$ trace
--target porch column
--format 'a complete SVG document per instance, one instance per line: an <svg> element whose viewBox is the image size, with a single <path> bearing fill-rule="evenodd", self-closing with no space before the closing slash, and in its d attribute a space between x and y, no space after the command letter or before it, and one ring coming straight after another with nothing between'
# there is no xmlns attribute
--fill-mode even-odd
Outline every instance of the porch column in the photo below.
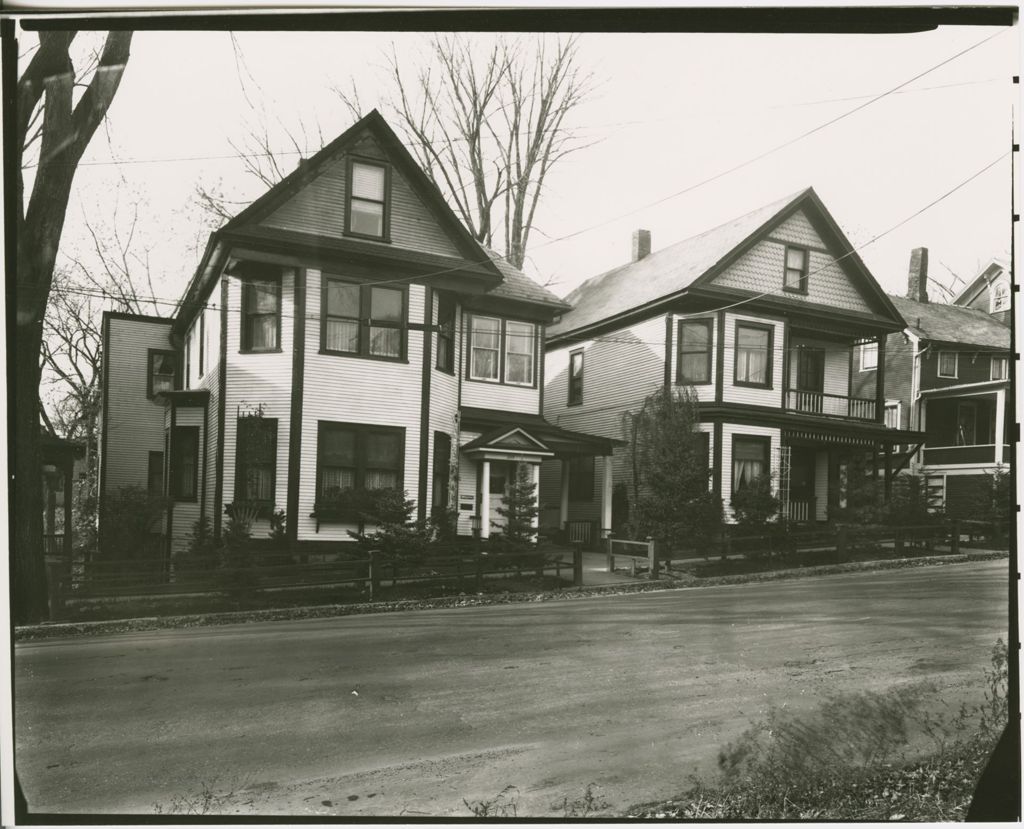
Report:
<svg viewBox="0 0 1024 829"><path fill-rule="evenodd" d="M603 460L602 496L601 511L601 524L600 531L603 538L611 534L612 518L613 465L613 455L605 455Z"/></svg>
<svg viewBox="0 0 1024 829"><path fill-rule="evenodd" d="M995 432L994 439L995 447L994 462L998 465L1004 462L1003 456L1004 446L1005 418L1005 389L999 388L996 393Z"/></svg>
<svg viewBox="0 0 1024 829"><path fill-rule="evenodd" d="M892 492L892 447L891 443L886 442L884 448L885 477L884 480L884 492L886 500L890 499Z"/></svg>
<svg viewBox="0 0 1024 829"><path fill-rule="evenodd" d="M482 460L480 466L481 482L480 480L481 502L479 506L480 526L480 535L482 539L488 539L490 531L490 462L487 460Z"/></svg>
<svg viewBox="0 0 1024 829"><path fill-rule="evenodd" d="M540 476L540 463L530 464L531 474L531 481L534 487L534 495L538 509L537 510L531 521L531 526L534 531L539 530L539 526L540 512L539 508L540 504L539 494Z"/></svg>
<svg viewBox="0 0 1024 829"><path fill-rule="evenodd" d="M74 461L73 457L65 462L63 472L64 510L63 555L70 561L72 553L72 524L73 492L74 480L73 475Z"/></svg>
<svg viewBox="0 0 1024 829"><path fill-rule="evenodd" d="M560 461L561 465L560 513L559 518L559 523L560 529L564 530L568 521L569 499L569 460L564 458Z"/></svg>
<svg viewBox="0 0 1024 829"><path fill-rule="evenodd" d="M883 334L877 338L878 345L876 379L876 421L880 423L884 423L885 415L885 348L887 335Z"/></svg>

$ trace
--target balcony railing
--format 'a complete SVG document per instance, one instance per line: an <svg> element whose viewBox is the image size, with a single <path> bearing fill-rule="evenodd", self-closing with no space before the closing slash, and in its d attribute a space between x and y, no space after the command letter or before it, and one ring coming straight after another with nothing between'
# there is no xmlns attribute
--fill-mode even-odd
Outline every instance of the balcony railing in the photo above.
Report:
<svg viewBox="0 0 1024 829"><path fill-rule="evenodd" d="M995 463L995 447L993 443L973 445L928 447L924 447L922 460L924 464L954 464ZM1004 446L1003 458L1005 463L1012 457L1009 446Z"/></svg>
<svg viewBox="0 0 1024 829"><path fill-rule="evenodd" d="M857 398L811 391L789 390L786 394L786 409L803 413L862 420L874 420L876 416L876 400Z"/></svg>

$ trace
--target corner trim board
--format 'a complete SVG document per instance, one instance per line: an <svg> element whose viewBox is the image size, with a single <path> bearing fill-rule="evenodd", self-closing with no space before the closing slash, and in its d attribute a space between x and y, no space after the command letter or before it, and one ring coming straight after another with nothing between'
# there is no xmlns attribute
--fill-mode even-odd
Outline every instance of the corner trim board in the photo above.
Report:
<svg viewBox="0 0 1024 829"><path fill-rule="evenodd" d="M220 371L218 381L218 435L213 522L215 539L219 539L221 535L223 504L223 487L224 453L227 371L228 282L221 276L220 321Z"/></svg>
<svg viewBox="0 0 1024 829"><path fill-rule="evenodd" d="M427 497L430 427L430 397L432 357L433 288L428 285L425 289L424 311L423 352L421 383L420 431L419 462L417 489L417 519L423 522L427 516L426 495Z"/></svg>
<svg viewBox="0 0 1024 829"><path fill-rule="evenodd" d="M301 449L304 385L304 360L306 341L307 272L305 268L297 268L294 275L293 298L294 316L292 338L293 353L291 395L289 420L287 488L286 497L286 543L290 550L296 546L298 530L299 488L301 469Z"/></svg>

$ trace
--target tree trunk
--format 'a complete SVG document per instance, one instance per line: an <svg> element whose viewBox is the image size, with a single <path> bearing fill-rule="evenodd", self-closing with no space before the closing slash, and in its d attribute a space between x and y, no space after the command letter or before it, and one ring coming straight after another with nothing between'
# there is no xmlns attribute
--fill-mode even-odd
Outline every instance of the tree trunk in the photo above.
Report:
<svg viewBox="0 0 1024 829"><path fill-rule="evenodd" d="M48 596L43 544L42 488L38 404L39 375L38 356L41 346L41 323L32 322L16 328L16 348L13 357L15 380L14 433L17 437L10 453L14 455L14 473L9 500L14 527L14 543L11 551L12 567L12 601L15 625L42 621L48 618Z"/></svg>

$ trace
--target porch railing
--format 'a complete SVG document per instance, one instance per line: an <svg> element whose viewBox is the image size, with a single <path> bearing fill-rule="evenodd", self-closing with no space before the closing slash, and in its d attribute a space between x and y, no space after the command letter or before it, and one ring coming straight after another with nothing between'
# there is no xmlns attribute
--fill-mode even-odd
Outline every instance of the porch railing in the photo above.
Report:
<svg viewBox="0 0 1024 829"><path fill-rule="evenodd" d="M929 447L924 447L922 460L924 464L958 464L981 463L993 463L995 459L995 444L978 444L972 445ZM1004 449L1004 460L1008 460L1011 456Z"/></svg>
<svg viewBox="0 0 1024 829"><path fill-rule="evenodd" d="M801 499L791 500L788 502L787 513L789 521L793 523L808 523L816 520L816 498L813 497L808 499Z"/></svg>
<svg viewBox="0 0 1024 829"><path fill-rule="evenodd" d="M811 391L787 390L785 406L787 410L833 417L840 417L861 420L874 420L876 415L876 401L872 399L857 398Z"/></svg>
<svg viewBox="0 0 1024 829"><path fill-rule="evenodd" d="M64 533L57 533L55 534L44 534L43 540L44 555L51 556L56 556L63 555Z"/></svg>

